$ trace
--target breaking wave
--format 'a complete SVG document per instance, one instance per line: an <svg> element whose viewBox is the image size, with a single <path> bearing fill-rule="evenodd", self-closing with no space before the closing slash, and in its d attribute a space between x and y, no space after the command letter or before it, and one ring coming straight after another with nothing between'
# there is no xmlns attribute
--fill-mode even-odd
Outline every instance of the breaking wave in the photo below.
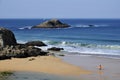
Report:
<svg viewBox="0 0 120 80"><path fill-rule="evenodd" d="M93 27L106 27L111 25L107 25L103 24L99 25L95 24L96 25L92 24L86 25L77 24L75 25L71 25L74 27L80 27L84 28Z"/></svg>
<svg viewBox="0 0 120 80"><path fill-rule="evenodd" d="M41 47L40 46L41 49L46 50L49 48L54 47L60 47L65 49L63 50L68 52L72 53L70 52L74 53L86 55L100 55L98 56L103 55L104 55L108 57L110 56L111 58L111 55L116 56L114 57L120 56L120 45L104 45L94 44L80 43L71 42L61 41L44 40L43 42L49 46ZM18 41L24 43L26 42L23 41Z"/></svg>
<svg viewBox="0 0 120 80"><path fill-rule="evenodd" d="M53 45L57 46L55 45L64 46L77 47L82 47L91 48L95 48L108 49L120 49L120 45L104 45L94 44L80 43L71 42L61 41L46 41L48 40L44 41L43 42L49 45Z"/></svg>
<svg viewBox="0 0 120 80"><path fill-rule="evenodd" d="M47 49L47 48L55 46L53 47L60 47L64 48L64 51L70 52L74 52L79 54L83 53L81 54L89 54L93 55L91 54L98 55L119 55L120 57L120 45L104 45L92 44L78 43L71 42L61 41L42 41L47 44L48 44L48 46L43 48L43 49Z"/></svg>
<svg viewBox="0 0 120 80"><path fill-rule="evenodd" d="M72 28L77 27L83 28L85 28L92 27L90 28L95 27L106 27L110 25L96 25L98 24L94 25L95 24L85 25L77 24L75 25L70 25L72 26L68 28ZM17 28L21 30L26 29L31 29L33 27L31 26L25 26L23 27ZM65 29L66 29L66 28L65 27Z"/></svg>
<svg viewBox="0 0 120 80"><path fill-rule="evenodd" d="M23 27L17 28L22 30L25 29L31 29L33 27L31 26L27 26Z"/></svg>

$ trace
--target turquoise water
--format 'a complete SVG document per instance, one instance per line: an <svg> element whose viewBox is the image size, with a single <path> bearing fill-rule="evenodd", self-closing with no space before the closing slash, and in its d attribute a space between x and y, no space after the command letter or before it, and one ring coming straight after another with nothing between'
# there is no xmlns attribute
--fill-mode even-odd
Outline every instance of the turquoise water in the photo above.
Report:
<svg viewBox="0 0 120 80"><path fill-rule="evenodd" d="M49 19L0 19L0 26L3 26L10 29L14 32L18 42L23 43L33 40L40 40L44 42L48 45L47 47L55 46L64 48L64 51L81 53L84 54L88 54L88 53L92 55L93 54L116 56L119 57L120 55L120 19L59 19L64 23L66 23L72 26L70 28L58 29L31 29L31 27L47 20ZM89 25L95 25L91 27Z"/></svg>

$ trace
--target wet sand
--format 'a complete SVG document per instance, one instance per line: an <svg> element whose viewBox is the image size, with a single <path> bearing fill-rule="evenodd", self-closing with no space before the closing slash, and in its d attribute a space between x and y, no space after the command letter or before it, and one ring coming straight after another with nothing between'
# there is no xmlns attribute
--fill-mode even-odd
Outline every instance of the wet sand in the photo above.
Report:
<svg viewBox="0 0 120 80"><path fill-rule="evenodd" d="M79 77L73 76L69 76L63 75L65 76L61 75L56 75L44 73L36 72L14 72L14 75L10 76L7 80L80 80Z"/></svg>
<svg viewBox="0 0 120 80"><path fill-rule="evenodd" d="M76 55L71 55L71 56L69 55L68 57L68 55L64 57L61 57L63 60L74 65L80 66L82 68L87 70L92 71L92 74L80 75L79 77L84 80L120 80L120 59L105 58L105 57L92 56ZM99 70L98 66L100 65L101 64L103 68L101 69L103 70Z"/></svg>

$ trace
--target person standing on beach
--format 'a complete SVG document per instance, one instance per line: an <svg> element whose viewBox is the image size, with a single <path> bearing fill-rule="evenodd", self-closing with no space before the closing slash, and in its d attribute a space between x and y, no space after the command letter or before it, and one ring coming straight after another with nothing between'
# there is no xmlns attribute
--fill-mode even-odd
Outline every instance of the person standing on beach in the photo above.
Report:
<svg viewBox="0 0 120 80"><path fill-rule="evenodd" d="M103 68L104 67L100 64L98 67L99 70L102 70Z"/></svg>

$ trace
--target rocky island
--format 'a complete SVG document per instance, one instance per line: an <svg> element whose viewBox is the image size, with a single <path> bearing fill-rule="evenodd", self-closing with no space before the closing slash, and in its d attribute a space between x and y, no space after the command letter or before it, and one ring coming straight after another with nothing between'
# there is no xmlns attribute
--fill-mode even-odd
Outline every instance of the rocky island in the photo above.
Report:
<svg viewBox="0 0 120 80"><path fill-rule="evenodd" d="M31 27L34 28L65 28L70 27L70 25L63 23L60 21L56 19L52 19L47 21L46 21L38 25Z"/></svg>

